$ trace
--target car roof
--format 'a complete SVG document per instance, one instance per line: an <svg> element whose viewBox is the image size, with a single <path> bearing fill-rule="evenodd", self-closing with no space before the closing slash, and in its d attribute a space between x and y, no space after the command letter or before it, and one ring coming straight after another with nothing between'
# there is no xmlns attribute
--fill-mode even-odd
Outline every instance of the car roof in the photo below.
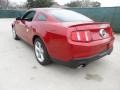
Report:
<svg viewBox="0 0 120 90"><path fill-rule="evenodd" d="M62 8L33 8L29 10L41 11L42 11L45 12L43 11L55 10L62 10Z"/></svg>

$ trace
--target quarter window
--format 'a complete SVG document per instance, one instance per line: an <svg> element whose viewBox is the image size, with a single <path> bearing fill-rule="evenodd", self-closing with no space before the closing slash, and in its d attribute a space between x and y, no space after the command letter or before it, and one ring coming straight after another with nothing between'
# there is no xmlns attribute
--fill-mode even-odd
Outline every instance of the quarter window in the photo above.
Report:
<svg viewBox="0 0 120 90"><path fill-rule="evenodd" d="M38 17L38 20L42 21L46 21L47 19L47 18L44 14L40 14Z"/></svg>

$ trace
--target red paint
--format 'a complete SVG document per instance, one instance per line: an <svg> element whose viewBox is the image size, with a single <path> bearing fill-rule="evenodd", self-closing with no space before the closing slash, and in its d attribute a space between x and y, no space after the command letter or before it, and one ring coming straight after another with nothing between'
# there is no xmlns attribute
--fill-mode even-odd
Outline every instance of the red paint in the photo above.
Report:
<svg viewBox="0 0 120 90"><path fill-rule="evenodd" d="M36 11L36 13L32 21L31 22L23 20L18 20L14 22L14 27L16 31L17 35L29 44L33 46L33 40L32 40L35 35L39 36L43 41L47 49L50 56L55 59L67 62L76 58L81 58L93 56L101 52L111 48L113 47L114 35L113 37L112 29L109 23L88 22L78 22L76 23L72 22L68 22L62 23L58 21L53 17L43 10L39 9L32 9ZM47 21L40 21L39 22L38 17L41 12L47 16ZM102 38L99 33L101 29L105 29L106 33L106 38ZM80 40L78 39L77 34L77 32L80 37ZM102 28L99 26L104 25L104 27ZM29 29L28 32L25 30Z"/></svg>

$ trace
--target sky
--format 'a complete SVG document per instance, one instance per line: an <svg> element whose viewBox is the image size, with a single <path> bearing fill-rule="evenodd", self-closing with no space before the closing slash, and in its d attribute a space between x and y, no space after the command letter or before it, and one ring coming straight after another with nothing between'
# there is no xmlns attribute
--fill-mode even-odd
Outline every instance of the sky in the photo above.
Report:
<svg viewBox="0 0 120 90"><path fill-rule="evenodd" d="M90 0L93 1L97 1L101 2L102 6L103 7L107 7L116 6L120 6L120 0ZM54 0L57 2L61 5L65 5L63 4L67 3L71 1L76 1L74 0ZM20 3L18 4L25 2L27 0L10 0L10 1Z"/></svg>

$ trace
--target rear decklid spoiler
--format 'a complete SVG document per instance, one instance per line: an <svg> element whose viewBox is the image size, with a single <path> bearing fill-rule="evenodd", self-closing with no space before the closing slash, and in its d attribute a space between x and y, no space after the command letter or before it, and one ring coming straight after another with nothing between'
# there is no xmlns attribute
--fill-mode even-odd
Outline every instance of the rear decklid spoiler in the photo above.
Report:
<svg viewBox="0 0 120 90"><path fill-rule="evenodd" d="M66 27L73 27L86 25L99 25L101 27L99 28L110 27L110 23L106 22L78 22L76 23L70 22L66 23L64 23L62 24Z"/></svg>

